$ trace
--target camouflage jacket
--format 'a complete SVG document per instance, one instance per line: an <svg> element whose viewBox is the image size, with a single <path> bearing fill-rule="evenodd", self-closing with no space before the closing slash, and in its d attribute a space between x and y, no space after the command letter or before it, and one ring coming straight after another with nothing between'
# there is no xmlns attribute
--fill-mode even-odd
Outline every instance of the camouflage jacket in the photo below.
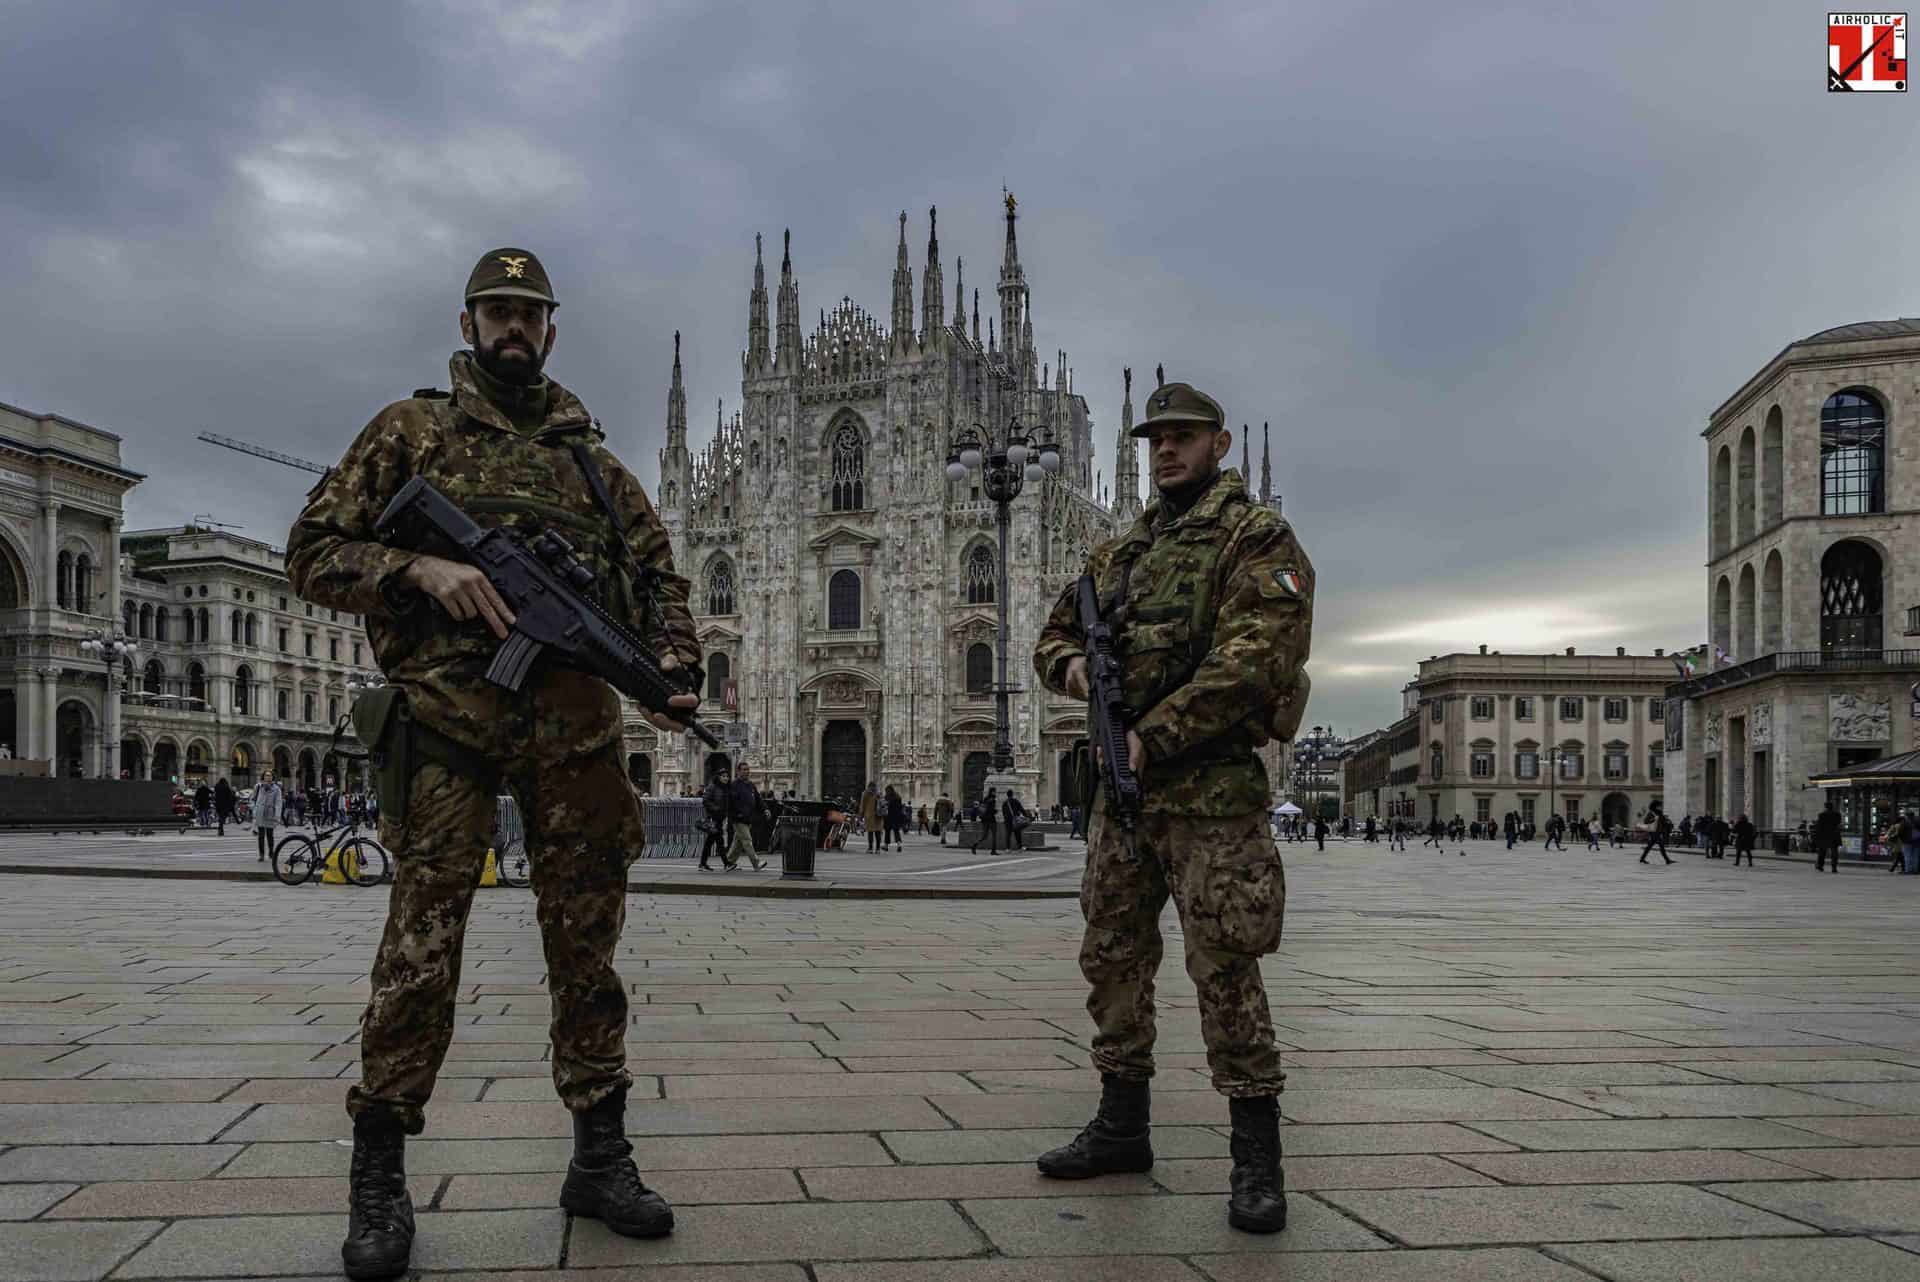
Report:
<svg viewBox="0 0 1920 1282"><path fill-rule="evenodd" d="M1125 534L1094 549L1086 571L1095 577L1105 617L1113 624L1125 673L1124 692L1149 757L1142 781L1145 805L1172 813L1229 816L1264 810L1268 802L1266 773L1254 749L1269 738L1267 727L1278 707L1301 691L1310 641L1314 574L1289 524L1276 511L1250 503L1239 472L1228 468L1189 511L1170 519L1156 500ZM1085 649L1071 585L1040 632L1034 655L1035 671L1045 686L1063 695L1065 665ZM1118 600L1124 564L1130 562L1125 601Z"/></svg>
<svg viewBox="0 0 1920 1282"><path fill-rule="evenodd" d="M483 675L501 643L479 619L456 624L438 604L402 583L398 575L419 553L377 542L373 523L399 488L415 475L424 476L482 525L506 525L527 536L550 526L564 535L596 573L603 603L639 635L655 637L656 652L697 668L701 654L688 607L689 582L673 573L668 535L640 485L601 441L602 434L578 398L552 382L545 422L530 434L520 432L478 391L466 351L450 360L451 394L417 395L382 409L349 447L341 462L312 491L288 538L287 572L295 591L311 602L364 614L376 658L388 681L406 685L414 714L453 739L493 755L535 748L556 758L597 748L618 738L621 728L620 696L600 679L544 662L518 694L493 685ZM568 446L587 442L624 526L635 563L661 571L657 591L665 630L643 618L621 564L611 524Z"/></svg>

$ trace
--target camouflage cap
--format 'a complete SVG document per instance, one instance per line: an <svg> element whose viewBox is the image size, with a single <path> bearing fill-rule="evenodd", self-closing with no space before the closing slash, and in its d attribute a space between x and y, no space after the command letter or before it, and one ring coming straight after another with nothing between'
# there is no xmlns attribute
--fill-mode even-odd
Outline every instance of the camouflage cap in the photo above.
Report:
<svg viewBox="0 0 1920 1282"><path fill-rule="evenodd" d="M485 296L507 296L533 298L557 307L547 275L539 260L529 251L511 247L491 250L480 258L469 278L464 296L468 301Z"/></svg>
<svg viewBox="0 0 1920 1282"><path fill-rule="evenodd" d="M1195 424L1217 429L1224 427L1224 410L1215 400L1182 381L1158 386L1146 401L1146 417L1132 428L1130 435L1134 437L1147 437L1156 427Z"/></svg>

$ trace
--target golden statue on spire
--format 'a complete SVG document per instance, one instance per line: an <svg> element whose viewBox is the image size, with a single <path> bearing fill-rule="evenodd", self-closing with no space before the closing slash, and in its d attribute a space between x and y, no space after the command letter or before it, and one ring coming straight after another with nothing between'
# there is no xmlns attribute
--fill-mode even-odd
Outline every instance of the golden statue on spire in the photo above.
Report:
<svg viewBox="0 0 1920 1282"><path fill-rule="evenodd" d="M1003 193L1006 209L1009 216L1015 215L1017 204L1016 199L1012 193L1003 185Z"/></svg>

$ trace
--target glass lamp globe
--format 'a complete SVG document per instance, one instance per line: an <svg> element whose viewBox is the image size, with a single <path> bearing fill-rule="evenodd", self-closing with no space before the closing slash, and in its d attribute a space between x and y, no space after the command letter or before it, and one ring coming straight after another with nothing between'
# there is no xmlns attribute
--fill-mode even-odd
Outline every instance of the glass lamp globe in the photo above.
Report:
<svg viewBox="0 0 1920 1282"><path fill-rule="evenodd" d="M1029 454L1029 446L1023 441L1015 441L1008 445L1006 453L1009 462L1016 467L1023 465L1026 461Z"/></svg>
<svg viewBox="0 0 1920 1282"><path fill-rule="evenodd" d="M1030 482L1038 482L1044 477L1045 473L1039 462L1030 462L1025 465L1024 472L1025 479Z"/></svg>
<svg viewBox="0 0 1920 1282"><path fill-rule="evenodd" d="M960 450L960 462L968 469L980 466L982 459L981 449L975 444L969 443Z"/></svg>
<svg viewBox="0 0 1920 1282"><path fill-rule="evenodd" d="M1040 465L1049 473L1057 473L1061 465L1061 457L1058 449L1049 444L1042 447L1039 456Z"/></svg>
<svg viewBox="0 0 1920 1282"><path fill-rule="evenodd" d="M968 466L957 457L948 462L945 469L946 474L949 479L955 481L961 481L965 479L968 473Z"/></svg>

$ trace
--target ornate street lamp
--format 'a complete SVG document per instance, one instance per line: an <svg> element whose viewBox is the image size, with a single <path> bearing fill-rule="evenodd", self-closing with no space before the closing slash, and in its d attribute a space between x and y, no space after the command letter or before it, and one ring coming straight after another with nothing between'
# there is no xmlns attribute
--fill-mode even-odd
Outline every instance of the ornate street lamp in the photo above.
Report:
<svg viewBox="0 0 1920 1282"><path fill-rule="evenodd" d="M980 471L982 492L995 504L998 534L997 634L997 680L993 688L995 699L995 740L991 763L995 776L1010 773L1014 760L1011 741L1009 696L1015 689L1008 683L1007 656L1009 641L1008 596L1008 552L1011 502L1018 497L1027 481L1038 482L1046 475L1059 472L1062 459L1050 429L1043 426L1036 437L1022 428L1017 419L1010 419L999 436L977 421L971 430L963 429L952 437L946 471L949 480L964 481L976 468Z"/></svg>
<svg viewBox="0 0 1920 1282"><path fill-rule="evenodd" d="M138 652L134 643L118 625L110 629L94 629L79 644L79 649L104 663L106 678L105 724L102 728L106 752L105 778L114 779L118 777L115 761L118 744L117 690L123 666L136 661Z"/></svg>

